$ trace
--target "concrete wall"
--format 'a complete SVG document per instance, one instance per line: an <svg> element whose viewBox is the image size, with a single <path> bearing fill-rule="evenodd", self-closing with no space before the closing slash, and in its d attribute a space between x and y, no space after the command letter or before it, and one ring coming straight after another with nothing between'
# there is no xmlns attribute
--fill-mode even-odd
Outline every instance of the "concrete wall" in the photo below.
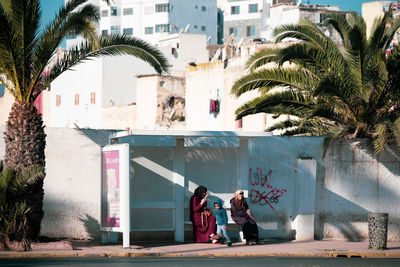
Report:
<svg viewBox="0 0 400 267"><path fill-rule="evenodd" d="M102 107L102 122L101 129L125 129L123 130L130 129L135 129L136 125L137 108L135 104L129 105L114 106L106 107Z"/></svg>
<svg viewBox="0 0 400 267"><path fill-rule="evenodd" d="M367 212L389 212L389 240L400 241L400 210L399 205L400 172L399 155L386 151L376 159L368 147L367 140L358 140L350 144L343 142L334 143L323 158L323 138L313 137L274 137L249 140L248 187L248 201L259 225L260 235L264 238L328 239L343 240L359 240L367 238ZM44 208L45 214L42 225L42 235L75 238L98 238L99 232L100 204L100 147L106 144L113 131L80 130L47 128L46 171ZM146 138L135 140L136 147L131 147L132 171L132 189L133 203L132 218L135 237L148 238L152 232L145 229L161 230L170 233L174 225L174 192L173 177L175 145L173 139L160 137L159 142L160 147L145 147ZM236 189L241 188L237 164L238 156L238 143L225 140L215 140L211 143L206 140L185 140L185 220L188 219L188 199L197 185L201 184L207 187L213 196L218 196L228 202ZM1 138L0 145L0 157L4 157L4 144ZM169 236L157 233L158 238ZM399 152L393 148L392 152ZM154 220L155 216L161 220Z"/></svg>
<svg viewBox="0 0 400 267"><path fill-rule="evenodd" d="M135 129L146 130L184 130L186 126L186 112L185 108L186 104L185 99L185 79L180 77L152 75L143 75L138 78L138 88L137 93L140 100L137 104L137 123ZM170 104L169 102L171 97L174 98Z"/></svg>
<svg viewBox="0 0 400 267"><path fill-rule="evenodd" d="M102 76L102 59L94 59L94 60L79 64L72 69L74 70L68 70L54 80L51 85L51 96L50 105L51 119L48 125L50 127L67 127L74 128L75 124L82 128L90 127L91 128L98 128L101 122ZM61 104L57 107L56 102L57 95L61 97ZM95 93L95 103L91 104L91 93ZM75 94L79 95L79 104L75 105Z"/></svg>
<svg viewBox="0 0 400 267"><path fill-rule="evenodd" d="M235 110L258 95L257 91L248 92L237 98L230 93L232 86L237 79L246 73L243 67L246 57L229 59L228 67L224 69L224 64L220 61L197 65L196 67L188 66L186 76L186 109L187 119L186 130L208 130L221 131L219 130L230 131L239 130L236 123ZM241 130L246 131L264 131L267 126L275 122L271 117L267 122L267 116L264 114L257 114L244 117ZM220 111L218 114L210 113L210 100L220 100ZM243 47L243 51L248 50Z"/></svg>

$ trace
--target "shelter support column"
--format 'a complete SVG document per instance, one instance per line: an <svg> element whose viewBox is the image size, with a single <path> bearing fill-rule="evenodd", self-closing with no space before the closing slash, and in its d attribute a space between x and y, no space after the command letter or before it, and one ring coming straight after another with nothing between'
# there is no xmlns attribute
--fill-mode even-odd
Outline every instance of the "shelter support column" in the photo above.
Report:
<svg viewBox="0 0 400 267"><path fill-rule="evenodd" d="M295 205L295 218L293 222L293 228L296 232L296 240L314 240L314 228L315 206L316 180L316 170L317 164L316 160L312 159L300 159L299 157L296 161L296 182Z"/></svg>
<svg viewBox="0 0 400 267"><path fill-rule="evenodd" d="M175 189L175 242L184 242L184 201L185 191L184 187L185 183L185 170L184 147L184 139L176 139L176 151L174 165L174 172L173 177Z"/></svg>
<svg viewBox="0 0 400 267"><path fill-rule="evenodd" d="M248 139L240 139L239 156L239 175L240 187L244 192L244 196L248 198L248 160L249 156L248 145Z"/></svg>

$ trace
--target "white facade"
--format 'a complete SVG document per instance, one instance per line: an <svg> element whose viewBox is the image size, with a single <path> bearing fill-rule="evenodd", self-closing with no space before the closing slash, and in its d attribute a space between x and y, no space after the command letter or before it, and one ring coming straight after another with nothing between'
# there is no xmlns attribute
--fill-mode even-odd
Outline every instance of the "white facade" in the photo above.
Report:
<svg viewBox="0 0 400 267"><path fill-rule="evenodd" d="M133 122L134 118L148 120L148 113L138 114L123 114L118 118L122 123L109 122L116 117L110 115L108 111L111 107L123 106L124 111L136 111L134 107L127 108L127 106L139 102L146 103L146 98L137 100L137 75L156 74L149 64L130 56L118 56L116 57L105 57L88 61L75 66L72 70L67 71L57 78L51 85L50 111L51 117L47 125L51 127L74 127L99 129L104 127L108 128L115 124L120 128L136 128L136 124ZM208 62L208 55L206 35L194 34L177 34L166 35L160 42L159 50L163 53L171 65L170 74L179 76L183 76L187 63L192 62L200 63Z"/></svg>
<svg viewBox="0 0 400 267"><path fill-rule="evenodd" d="M223 11L224 23L224 42L227 42L229 37L233 32L233 41L238 42L242 38L245 40L250 40L261 36L261 32L266 30L270 7L274 0L219 0L219 8Z"/></svg>
<svg viewBox="0 0 400 267"><path fill-rule="evenodd" d="M96 0L91 0L92 3L100 7L101 16L98 27L98 34L105 34L116 33L130 35L143 39L157 45L159 39L173 33L183 32L195 34L203 34L207 35L209 43L217 43L217 9L216 0L118 0L113 0L108 6L104 1ZM67 39L67 48L75 44L78 39Z"/></svg>
<svg viewBox="0 0 400 267"><path fill-rule="evenodd" d="M241 39L245 40L252 40L262 38L271 41L273 40L273 33L274 29L282 25L289 24L296 24L302 19L307 19L316 24L320 24L324 18L325 14L330 11L340 11L339 6L300 4L302 3L295 4L290 1L258 0L220 0L219 5L224 15L224 41L227 42L229 36L233 33L233 42L240 42Z"/></svg>
<svg viewBox="0 0 400 267"><path fill-rule="evenodd" d="M248 141L248 159L244 163L247 167L237 167L238 161L243 160L240 156L239 140L228 142L226 138L214 140L213 145L199 145L185 137L183 182L181 187L174 178L177 163L175 138L161 135L158 146L149 135L132 141L131 159L132 227L134 231L131 236L135 240L173 240L176 225L183 224L182 220L174 220L176 212L184 212L184 220L189 221L189 199L197 185L207 186L210 196L208 204L212 207L212 200L218 197L226 201L229 208L229 200L237 189L245 190L248 194L247 201L257 221L261 238L280 238L344 240L368 240L367 213L372 212L389 212L388 241L400 241L399 175L398 150L393 147L392 152L386 151L377 159L369 149L365 139L350 144L344 141L332 144L323 158L323 137L267 137ZM86 239L100 239L101 171L101 146L107 145L114 131L60 129L46 128L46 178L44 182L45 195L43 208L45 215L42 221L41 236ZM229 224L231 238L237 238L237 230ZM0 158L4 157L4 140L0 139ZM184 200L177 198L176 189L184 190ZM184 238L191 240L191 226L188 225ZM271 201L271 195L278 197L279 201ZM1 134L5 127L0 127Z"/></svg>
<svg viewBox="0 0 400 267"><path fill-rule="evenodd" d="M207 36L203 34L193 34L177 33L175 34L171 34L159 39L159 49L161 50L171 66L170 74L176 76L184 76L187 64L194 64L209 62L209 52L207 48Z"/></svg>
<svg viewBox="0 0 400 267"><path fill-rule="evenodd" d="M274 6L270 8L270 13L269 18L267 23L268 25L266 32L263 33L267 40L273 40L273 32L277 27L288 24L297 24L302 19L306 19L310 21L315 24L321 24L325 18L329 11L339 12L340 10L338 6L322 5L307 5L282 5Z"/></svg>

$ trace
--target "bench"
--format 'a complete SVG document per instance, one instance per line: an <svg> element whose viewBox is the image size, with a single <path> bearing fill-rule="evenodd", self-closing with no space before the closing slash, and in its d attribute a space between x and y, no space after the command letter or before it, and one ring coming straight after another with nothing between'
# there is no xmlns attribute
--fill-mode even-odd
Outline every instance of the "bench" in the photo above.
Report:
<svg viewBox="0 0 400 267"><path fill-rule="evenodd" d="M241 231L241 227L234 222L231 217L230 210L230 208L225 208L226 212L227 210L228 222L228 234L229 234L231 238L235 239L237 237L239 242L244 242L243 232ZM184 226L185 231L190 230L192 230L192 223L189 219L189 221L184 221ZM233 232L237 234L233 236L231 234Z"/></svg>

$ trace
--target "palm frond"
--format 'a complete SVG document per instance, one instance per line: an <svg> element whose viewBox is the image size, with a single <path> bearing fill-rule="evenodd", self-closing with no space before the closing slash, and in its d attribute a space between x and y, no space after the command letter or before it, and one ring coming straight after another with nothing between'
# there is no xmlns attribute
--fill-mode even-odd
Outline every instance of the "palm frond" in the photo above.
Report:
<svg viewBox="0 0 400 267"><path fill-rule="evenodd" d="M344 45L349 45L346 43L348 39L349 33L351 29L351 28L348 22L345 17L340 14L336 13L332 13L327 16L327 17L323 22L325 26L327 26L331 25L337 32L340 36Z"/></svg>
<svg viewBox="0 0 400 267"><path fill-rule="evenodd" d="M303 93L297 90L286 90L278 92L263 95L252 100L243 105L236 110L237 120L245 116L262 112L265 113L270 113L284 115L292 115L301 117L309 115L313 105L312 100L308 99Z"/></svg>
<svg viewBox="0 0 400 267"><path fill-rule="evenodd" d="M245 92L257 89L261 92L264 93L268 92L269 90L279 86L296 88L302 91L307 91L314 87L317 83L314 77L307 72L301 69L291 68L275 68L271 69L261 69L255 72L249 74L241 78L234 83L232 87L231 91L234 95L239 96Z"/></svg>
<svg viewBox="0 0 400 267"><path fill-rule="evenodd" d="M270 48L268 49L264 49L259 51L250 57L246 63L246 64L245 68L251 71L252 72L256 70L256 69L269 63L274 62L274 59L275 55L282 49L276 48Z"/></svg>
<svg viewBox="0 0 400 267"><path fill-rule="evenodd" d="M384 148L388 140L387 135L388 128L386 124L384 123L380 123L376 125L375 130L376 128L377 138L375 138L373 142L375 150L377 154L381 152Z"/></svg>
<svg viewBox="0 0 400 267"><path fill-rule="evenodd" d="M75 65L81 62L102 56L130 55L143 60L148 63L160 74L164 72L168 72L168 65L167 60L161 52L156 48L144 41L136 38L123 35L112 35L108 36L102 36L95 42L99 45L98 49L93 50L93 42L86 41L77 46L70 51L62 58L58 60L51 69L51 74L45 82L45 86L50 83L63 72L70 69Z"/></svg>

